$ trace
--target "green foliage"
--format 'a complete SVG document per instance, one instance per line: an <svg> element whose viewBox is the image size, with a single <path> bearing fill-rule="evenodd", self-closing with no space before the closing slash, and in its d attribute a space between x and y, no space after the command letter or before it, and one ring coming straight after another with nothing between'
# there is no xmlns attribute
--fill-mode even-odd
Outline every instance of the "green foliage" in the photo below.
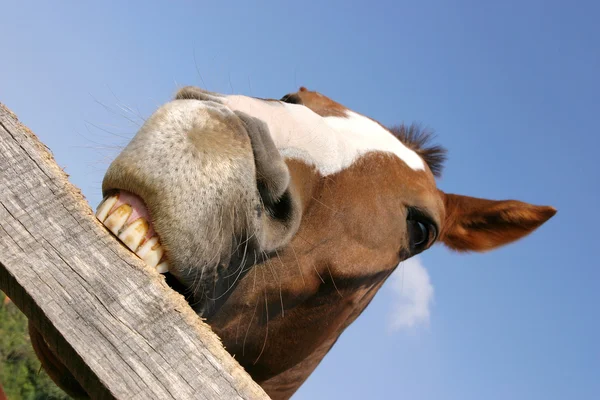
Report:
<svg viewBox="0 0 600 400"><path fill-rule="evenodd" d="M0 381L9 400L16 400L69 399L67 395L58 388L54 384L43 370L41 370L40 363L37 359L31 345L27 331L27 319L12 303L4 304L5 295L0 290Z"/></svg>

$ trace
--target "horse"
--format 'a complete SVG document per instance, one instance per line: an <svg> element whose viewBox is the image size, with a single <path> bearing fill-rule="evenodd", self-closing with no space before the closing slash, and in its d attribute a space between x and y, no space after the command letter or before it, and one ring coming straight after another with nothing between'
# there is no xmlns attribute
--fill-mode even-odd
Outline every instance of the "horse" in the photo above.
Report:
<svg viewBox="0 0 600 400"><path fill-rule="evenodd" d="M224 346L273 399L288 399L311 374L345 329L361 314L399 263L440 243L458 252L483 252L511 243L531 233L556 213L554 207L534 205L514 200L493 200L443 192L436 185L447 151L432 142L433 133L416 125L388 127L304 86L278 100L215 93L192 86L179 89L174 98L154 112L110 165L102 181L103 200L97 211L97 218L149 266L163 273L173 288L183 294L193 308L221 338ZM71 394L86 395L39 336L39 332L31 328L32 344L49 375Z"/></svg>

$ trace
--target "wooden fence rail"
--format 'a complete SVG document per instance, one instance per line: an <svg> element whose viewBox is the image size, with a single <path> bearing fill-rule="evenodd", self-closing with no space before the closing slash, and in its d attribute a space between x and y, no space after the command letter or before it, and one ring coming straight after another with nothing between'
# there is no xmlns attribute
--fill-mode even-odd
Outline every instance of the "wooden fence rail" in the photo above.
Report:
<svg viewBox="0 0 600 400"><path fill-rule="evenodd" d="M181 296L169 288L162 277L119 244L96 219L80 191L69 183L66 175L56 164L50 152L31 131L19 123L15 115L0 103L0 287L43 335L91 398L150 399L268 399L263 391L225 350L217 336L197 316Z"/></svg>

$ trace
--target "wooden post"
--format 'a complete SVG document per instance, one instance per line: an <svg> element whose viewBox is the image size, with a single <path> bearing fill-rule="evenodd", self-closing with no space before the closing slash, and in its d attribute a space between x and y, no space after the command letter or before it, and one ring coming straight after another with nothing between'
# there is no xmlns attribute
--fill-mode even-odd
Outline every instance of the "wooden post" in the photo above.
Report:
<svg viewBox="0 0 600 400"><path fill-rule="evenodd" d="M70 184L65 173L56 165L50 151L0 103L0 287L43 335L58 357L92 398L151 399L268 399L266 394L225 350L217 336L199 318L180 295L169 288L163 278L126 249L97 221L80 191Z"/></svg>

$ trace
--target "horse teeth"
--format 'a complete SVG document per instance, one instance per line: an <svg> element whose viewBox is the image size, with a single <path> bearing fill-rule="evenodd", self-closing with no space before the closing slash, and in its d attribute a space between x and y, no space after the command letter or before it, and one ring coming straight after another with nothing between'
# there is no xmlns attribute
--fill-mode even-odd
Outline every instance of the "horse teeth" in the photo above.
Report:
<svg viewBox="0 0 600 400"><path fill-rule="evenodd" d="M161 260L164 254L164 250L160 244L157 236L144 240L150 229L150 224L145 218L139 218L128 224L127 223L133 212L132 206L128 204L122 204L112 212L111 211L117 202L119 198L118 194L105 198L98 207L96 217L132 251L149 266L156 269L160 273L164 273L168 272L168 263Z"/></svg>
<svg viewBox="0 0 600 400"><path fill-rule="evenodd" d="M118 235L120 231L123 227L131 214L133 210L131 206L127 204L123 204L120 206L108 216L104 222L104 224L113 234Z"/></svg>
<svg viewBox="0 0 600 400"><path fill-rule="evenodd" d="M166 261L159 263L163 257L164 253L164 250L160 244L157 237L153 235L153 237L144 242L135 252L137 255L151 267L155 267L160 273L168 272L168 265Z"/></svg>
<svg viewBox="0 0 600 400"><path fill-rule="evenodd" d="M158 237L154 236L143 243L135 252L142 260L145 255L152 250L152 248L158 245Z"/></svg>
<svg viewBox="0 0 600 400"><path fill-rule="evenodd" d="M138 248L148 232L149 226L146 220L142 218L140 218L129 224L126 228L124 228L118 236L121 241L130 249L135 252Z"/></svg>
<svg viewBox="0 0 600 400"><path fill-rule="evenodd" d="M156 266L156 271L162 274L163 274L169 271L168 263L165 261L162 262Z"/></svg>
<svg viewBox="0 0 600 400"><path fill-rule="evenodd" d="M118 200L118 195L114 195L108 197L104 199L98 207L96 212L96 216L99 221L104 222L113 206L115 205Z"/></svg>
<svg viewBox="0 0 600 400"><path fill-rule="evenodd" d="M164 252L163 247L159 244L158 244L154 246L142 257L141 257L143 261L145 261L148 266L152 267L156 267L159 263L163 256Z"/></svg>

